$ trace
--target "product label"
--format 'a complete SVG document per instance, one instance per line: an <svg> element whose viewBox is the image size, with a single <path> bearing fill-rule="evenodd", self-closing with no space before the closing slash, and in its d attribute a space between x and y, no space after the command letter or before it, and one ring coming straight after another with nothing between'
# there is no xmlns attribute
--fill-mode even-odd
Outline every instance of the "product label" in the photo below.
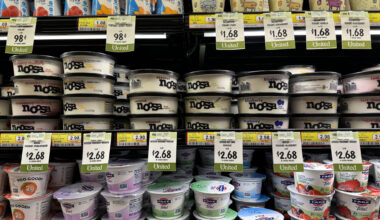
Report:
<svg viewBox="0 0 380 220"><path fill-rule="evenodd" d="M117 138L116 142L118 147L135 146L147 146L147 132L117 132L116 138Z"/></svg>
<svg viewBox="0 0 380 220"><path fill-rule="evenodd" d="M333 18L333 13L324 11L312 11L310 12L306 12L306 45L308 50L317 49L336 49L337 47L336 37L335 30L335 24Z"/></svg>
<svg viewBox="0 0 380 220"><path fill-rule="evenodd" d="M368 12L358 11L345 11L340 13L342 30L342 49L372 49L371 43L370 26Z"/></svg>
<svg viewBox="0 0 380 220"><path fill-rule="evenodd" d="M53 133L52 136L52 146L55 147L81 147L82 141L82 134L80 133Z"/></svg>
<svg viewBox="0 0 380 220"><path fill-rule="evenodd" d="M290 12L273 12L269 13L264 13L264 20L265 42L266 50L272 50L291 49L295 49L295 41L293 25L292 16Z"/></svg>
<svg viewBox="0 0 380 220"><path fill-rule="evenodd" d="M108 164L110 152L111 143L111 139L112 133L98 132L93 132L89 133L83 134L83 146L82 163L81 172L85 173L92 172L106 172Z"/></svg>
<svg viewBox="0 0 380 220"><path fill-rule="evenodd" d="M363 171L362 159L360 146L358 132L346 131L339 131L337 132L331 132L331 137L330 141L331 143L331 149L333 162L335 171L346 172L359 172Z"/></svg>
<svg viewBox="0 0 380 220"><path fill-rule="evenodd" d="M22 154L21 164L20 171L23 172L43 172L48 170L48 167L50 152L52 133L31 133L25 135Z"/></svg>
<svg viewBox="0 0 380 220"><path fill-rule="evenodd" d="M301 139L300 132L273 132L272 135L272 147L274 168L274 172L303 172L304 168L303 163L303 159Z"/></svg>
<svg viewBox="0 0 380 220"><path fill-rule="evenodd" d="M243 13L223 13L221 14L216 14L216 22L215 26L216 36L216 50L232 50L245 49L244 25L243 18Z"/></svg>
<svg viewBox="0 0 380 220"><path fill-rule="evenodd" d="M243 147L242 132L217 132L215 137L214 158L214 170L222 172L243 172Z"/></svg>
<svg viewBox="0 0 380 220"><path fill-rule="evenodd" d="M177 132L150 132L149 139L148 163L148 171L176 171L176 161L177 139Z"/></svg>
<svg viewBox="0 0 380 220"><path fill-rule="evenodd" d="M107 28L106 51L113 52L129 52L134 51L135 39L135 28L136 16L109 16L107 20Z"/></svg>
<svg viewBox="0 0 380 220"><path fill-rule="evenodd" d="M14 17L10 19L5 53L10 54L25 54L32 53L33 51L34 40L37 18L33 17Z"/></svg>

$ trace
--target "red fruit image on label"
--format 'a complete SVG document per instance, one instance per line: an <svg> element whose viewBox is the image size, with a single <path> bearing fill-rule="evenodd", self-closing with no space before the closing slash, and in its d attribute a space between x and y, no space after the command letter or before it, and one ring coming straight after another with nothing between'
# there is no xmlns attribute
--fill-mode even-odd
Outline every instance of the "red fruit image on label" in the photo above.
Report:
<svg viewBox="0 0 380 220"><path fill-rule="evenodd" d="M79 16L83 15L83 11L78 7L76 6L71 7L69 10L68 9L65 15L72 16L78 15Z"/></svg>
<svg viewBox="0 0 380 220"><path fill-rule="evenodd" d="M17 17L22 16L22 12L15 6L14 5L10 6L2 10L2 17Z"/></svg>
<svg viewBox="0 0 380 220"><path fill-rule="evenodd" d="M339 206L337 207L339 215L343 217L348 218L350 215L351 217L351 212L347 207L343 206Z"/></svg>
<svg viewBox="0 0 380 220"><path fill-rule="evenodd" d="M37 185L35 183L31 182L27 182L25 183L21 186L21 188L22 192L26 195L30 195L29 196L34 194L35 193L37 189Z"/></svg>
<svg viewBox="0 0 380 220"><path fill-rule="evenodd" d="M23 213L24 212L18 209L16 209L14 210L12 215L14 220L24 220L25 218L25 214Z"/></svg>
<svg viewBox="0 0 380 220"><path fill-rule="evenodd" d="M0 205L0 218L2 218L4 216L5 212L6 211L4 206L2 205Z"/></svg>
<svg viewBox="0 0 380 220"><path fill-rule="evenodd" d="M48 16L48 12L45 8L41 7L38 7L34 12L33 16Z"/></svg>

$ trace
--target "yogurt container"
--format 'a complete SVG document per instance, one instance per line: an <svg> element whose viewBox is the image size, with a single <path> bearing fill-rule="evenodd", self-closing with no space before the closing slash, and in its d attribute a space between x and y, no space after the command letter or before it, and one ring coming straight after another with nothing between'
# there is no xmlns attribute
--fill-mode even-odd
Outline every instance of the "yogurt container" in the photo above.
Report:
<svg viewBox="0 0 380 220"><path fill-rule="evenodd" d="M2 0L0 9L1 11L1 17L13 17L28 16L30 15L29 10L29 4L27 0L15 1L17 0L11 0L7 1L3 1Z"/></svg>
<svg viewBox="0 0 380 220"><path fill-rule="evenodd" d="M140 189L142 184L142 168L144 164L144 161L138 160L124 160L126 161L113 162L108 165L108 169L106 173L106 177L108 189L110 193L119 194L131 193L136 191Z"/></svg>
<svg viewBox="0 0 380 220"><path fill-rule="evenodd" d="M239 116L238 114L239 127L240 129L259 130L264 130L283 129L288 129L289 127L289 117L286 115L282 115L260 114L240 114Z"/></svg>
<svg viewBox="0 0 380 220"><path fill-rule="evenodd" d="M243 220L255 220L266 219L279 220L283 220L284 218L285 217L281 214L275 211L263 208L247 208L239 211L238 214L239 218Z"/></svg>
<svg viewBox="0 0 380 220"><path fill-rule="evenodd" d="M291 194L290 196L291 200L291 213L297 217L303 219L315 219L313 218L321 219L326 218L329 216L331 201L333 197L334 193L327 195L308 195L297 192L295 185L287 186Z"/></svg>
<svg viewBox="0 0 380 220"><path fill-rule="evenodd" d="M117 116L128 116L130 113L130 108L129 101L127 100L117 100L114 102L113 109L113 114Z"/></svg>
<svg viewBox="0 0 380 220"><path fill-rule="evenodd" d="M11 194L12 198L25 199L25 198L38 197L46 194L47 190L48 183L50 176L50 174L54 167L49 165L49 170L44 172L20 172L20 165L14 165L12 166L8 166L4 168L4 172L8 173ZM28 166L28 170L33 170L33 166L32 165Z"/></svg>
<svg viewBox="0 0 380 220"><path fill-rule="evenodd" d="M14 86L12 85L2 85L4 86L0 86L1 93L1 97L8 97L13 96L15 92L14 90Z"/></svg>
<svg viewBox="0 0 380 220"><path fill-rule="evenodd" d="M282 11L280 12L286 11L290 11L290 1L282 0L269 0L269 5L271 13L272 12Z"/></svg>
<svg viewBox="0 0 380 220"><path fill-rule="evenodd" d="M289 98L287 95L268 93L263 93L259 94L242 94L238 96L238 105L240 114L283 114L283 115L288 113L288 102Z"/></svg>
<svg viewBox="0 0 380 220"><path fill-rule="evenodd" d="M234 75L234 71L224 70L200 70L185 74L184 77L186 82L187 88L187 94L194 93L232 93L232 79Z"/></svg>
<svg viewBox="0 0 380 220"><path fill-rule="evenodd" d="M301 74L292 75L290 78L290 92L294 94L317 93L321 93L325 94L327 93L336 94L338 90L338 82L341 76L341 74L333 72L317 72L313 73Z"/></svg>
<svg viewBox="0 0 380 220"><path fill-rule="evenodd" d="M64 15L67 16L86 16L91 14L91 4L90 0L83 0L79 1L75 0L65 0Z"/></svg>
<svg viewBox="0 0 380 220"><path fill-rule="evenodd" d="M36 197L28 198L20 198L16 197L11 193L4 196L9 200L13 219L16 220L32 219L35 220L43 220L48 219L50 209L50 205L53 194L50 190L47 194L41 195Z"/></svg>
<svg viewBox="0 0 380 220"><path fill-rule="evenodd" d="M181 0L173 0L175 1L167 0L158 0L157 3L156 14L163 14L161 15L170 14L183 14L183 4Z"/></svg>
<svg viewBox="0 0 380 220"><path fill-rule="evenodd" d="M14 76L26 75L31 76L39 75L40 76L59 76L63 73L62 66L62 61L58 58L52 56L42 55L26 54L21 55L14 55L10 57L10 61L12 61L13 65Z"/></svg>
<svg viewBox="0 0 380 220"><path fill-rule="evenodd" d="M232 124L233 116L232 114L186 114L185 117L185 128L191 130L199 130L218 129L228 129L232 128Z"/></svg>
<svg viewBox="0 0 380 220"><path fill-rule="evenodd" d="M130 106L131 114L137 115L148 114L177 114L178 108L178 100L177 95L173 94L155 93L134 93L129 95L130 101Z"/></svg>
<svg viewBox="0 0 380 220"><path fill-rule="evenodd" d="M347 95L343 95L341 101L341 109L342 113L347 114L378 114L380 111L380 95L372 94L367 94L369 93L365 94L359 94Z"/></svg>
<svg viewBox="0 0 380 220"><path fill-rule="evenodd" d="M125 0L126 5L125 8L125 14L128 15L141 15L152 14L151 6L151 0Z"/></svg>
<svg viewBox="0 0 380 220"><path fill-rule="evenodd" d="M237 212L236 212L233 210L229 208L228 209L225 216L222 218L217 218L220 220L233 220L237 218ZM208 220L211 218L206 218L199 215L195 209L193 212L193 217L197 220Z"/></svg>
<svg viewBox="0 0 380 220"><path fill-rule="evenodd" d="M78 94L72 94L70 95L66 95L62 97L63 105L64 115L112 115L113 111L114 97L110 95L96 95L84 94L86 95Z"/></svg>
<svg viewBox="0 0 380 220"><path fill-rule="evenodd" d="M374 165L374 181L377 188L380 188L380 159L373 159L368 161Z"/></svg>
<svg viewBox="0 0 380 220"><path fill-rule="evenodd" d="M9 98L5 97L0 97L0 116L9 116L10 114L10 103Z"/></svg>
<svg viewBox="0 0 380 220"><path fill-rule="evenodd" d="M33 16L61 16L61 5L59 1L53 0L47 0L49 1L41 0L35 0L34 3Z"/></svg>
<svg viewBox="0 0 380 220"><path fill-rule="evenodd" d="M103 53L86 51L74 51L70 52L66 52L61 55L63 62L63 70L65 74L73 74L84 73L97 74L113 76L113 72L115 61L113 57L109 55Z"/></svg>
<svg viewBox="0 0 380 220"><path fill-rule="evenodd" d="M338 99L338 95L332 94L310 94L306 95L300 94L296 94L298 95L292 95L291 98L291 106L290 106L292 114L336 114L337 112Z"/></svg>
<svg viewBox="0 0 380 220"><path fill-rule="evenodd" d="M298 193L310 195L328 195L333 193L334 175L333 166L319 163L304 163L304 172L294 172L294 180Z"/></svg>
<svg viewBox="0 0 380 220"><path fill-rule="evenodd" d="M363 171L359 172L336 172L335 176L336 186L337 189L346 191L355 192L359 192L364 191L367 189L369 176L369 172L370 168L372 165L371 163L367 161L363 161Z"/></svg>
<svg viewBox="0 0 380 220"><path fill-rule="evenodd" d="M261 196L262 183L266 178L266 176L262 174L256 173L230 173L230 177L232 178L232 184L233 184L235 188L234 192L234 196L239 199L242 199L246 201L257 201Z"/></svg>
<svg viewBox="0 0 380 220"><path fill-rule="evenodd" d="M297 74L314 73L316 71L315 66L311 65L287 65L280 68L280 70L289 72L293 75Z"/></svg>
<svg viewBox="0 0 380 220"><path fill-rule="evenodd" d="M288 189L286 188L290 185L294 185L295 181L294 178L282 177L276 175L272 175L272 182L274 191L273 194L279 197L290 197L290 193Z"/></svg>
<svg viewBox="0 0 380 220"><path fill-rule="evenodd" d="M210 219L219 218L226 216L229 204L228 204L230 199L230 195L234 188L231 184L219 181L198 181L200 182L195 182L191 184L190 188L194 191L196 207L196 210L199 216Z"/></svg>
<svg viewBox="0 0 380 220"><path fill-rule="evenodd" d="M197 170L199 175L211 175L220 176L221 174L221 172L218 172L214 171L214 167L207 167L197 166ZM212 162L213 164L213 161Z"/></svg>
<svg viewBox="0 0 380 220"><path fill-rule="evenodd" d="M31 130L40 131L55 130L59 130L60 128L59 121L60 120L55 117L43 116L12 116L10 120L10 126L11 130L16 131L22 131Z"/></svg>
<svg viewBox="0 0 380 220"><path fill-rule="evenodd" d="M229 183L232 179L232 178L224 176L212 175L198 175L194 177L197 182L202 181L216 181Z"/></svg>
<svg viewBox="0 0 380 220"><path fill-rule="evenodd" d="M224 11L225 1L226 0L207 1L209 0L192 0L192 8L194 13L211 13L222 12Z"/></svg>
<svg viewBox="0 0 380 220"><path fill-rule="evenodd" d="M339 11L350 10L349 0L309 0L309 6L311 11Z"/></svg>
<svg viewBox="0 0 380 220"><path fill-rule="evenodd" d="M112 129L113 115L99 115L101 116L95 115L71 115L69 116L62 116L63 130L108 130Z"/></svg>
<svg viewBox="0 0 380 220"><path fill-rule="evenodd" d="M160 115L148 114L150 115L131 115L130 118L131 128L136 130L140 129L153 130L172 130L177 129L178 125L178 119L177 115L170 114Z"/></svg>
<svg viewBox="0 0 380 220"><path fill-rule="evenodd" d="M60 97L38 96L11 96L11 107L13 116L55 116L60 114L61 110L61 102Z"/></svg>
<svg viewBox="0 0 380 220"><path fill-rule="evenodd" d="M87 182L92 182L100 184L103 186L107 185L106 184L106 173L104 172L95 172L89 173L83 172L81 171L81 167L82 165L81 160L77 160L77 162L79 170L81 181L82 182L86 183Z"/></svg>
<svg viewBox="0 0 380 220"><path fill-rule="evenodd" d="M129 83L129 75L130 71L127 66L121 65L115 65L114 68L114 77L115 77L117 82L124 82Z"/></svg>
<svg viewBox="0 0 380 220"><path fill-rule="evenodd" d="M188 185L178 182L166 182L164 183L157 183L149 186L147 190L150 195L150 200L152 204L152 213L155 218L162 219L175 219L183 215L184 213L185 193L188 189Z"/></svg>
<svg viewBox="0 0 380 220"><path fill-rule="evenodd" d="M193 167L196 156L196 148L192 147L188 147L186 146L183 148L178 148L177 153L177 165L181 167Z"/></svg>
<svg viewBox="0 0 380 220"><path fill-rule="evenodd" d="M113 76L105 75L99 75L83 73L73 74L65 75L63 80L64 90L64 95L73 94L92 94L109 95L113 95L113 84L115 83L115 79Z"/></svg>
<svg viewBox="0 0 380 220"><path fill-rule="evenodd" d="M339 118L337 114L293 114L291 118L291 122L290 126L291 128L304 129L337 129L339 124Z"/></svg>
<svg viewBox="0 0 380 220"><path fill-rule="evenodd" d="M129 92L130 91L129 84L130 83L127 83L119 82L115 84L113 88L114 88L113 91L114 96L119 100L126 100Z"/></svg>
<svg viewBox="0 0 380 220"><path fill-rule="evenodd" d="M274 198L274 209L285 216L285 219L290 219L290 218L287 213L289 209L290 211L291 209L291 202L290 198L278 196L276 194L272 194L272 195Z"/></svg>
<svg viewBox="0 0 380 220"><path fill-rule="evenodd" d="M132 93L148 93L152 92L176 94L177 88L177 83L179 76L179 74L172 71L167 70L153 69L139 69L137 70L132 70L129 75L130 85L131 86L130 91Z"/></svg>
<svg viewBox="0 0 380 220"><path fill-rule="evenodd" d="M234 200L236 208L236 211L239 211L243 209L250 208L256 208L254 207L261 208L265 208L265 203L271 199L269 197L265 195L261 195L256 201L249 201L239 198L232 196L233 201Z"/></svg>
<svg viewBox="0 0 380 220"><path fill-rule="evenodd" d="M342 123L344 127L345 128L364 129L375 129L380 128L380 121L379 119L380 115L374 114L376 115L370 114L344 114L346 115L342 115Z"/></svg>
<svg viewBox="0 0 380 220"><path fill-rule="evenodd" d="M55 188L62 187L67 185L72 184L73 181L74 171L76 164L75 162L51 162L50 165L54 166L54 168L51 173L51 178L50 178L48 186L51 187Z"/></svg>
<svg viewBox="0 0 380 220"><path fill-rule="evenodd" d="M65 219L79 219L88 220L93 218L97 216L98 195L102 188L102 186L97 183L86 182L82 183L78 183L63 187L54 193L54 197L60 202L63 213Z"/></svg>
<svg viewBox="0 0 380 220"><path fill-rule="evenodd" d="M227 94L219 93L192 93L187 95L185 98L185 109L186 113L192 113L199 114L197 113L213 114L217 113L218 114L228 114L230 113L231 105L231 99L232 101L231 95Z"/></svg>
<svg viewBox="0 0 380 220"><path fill-rule="evenodd" d="M380 91L380 86L378 82L380 79L380 70L374 70L370 71L366 71L355 73L349 74L342 77L344 92L346 94L372 93L379 93Z"/></svg>
<svg viewBox="0 0 380 220"><path fill-rule="evenodd" d="M185 209L184 214L180 217L176 218L176 220L190 220L190 211L189 209ZM153 213L150 213L146 216L147 217L139 220L146 220L144 219L151 220L158 220L160 219L155 217L151 214Z"/></svg>
<svg viewBox="0 0 380 220"><path fill-rule="evenodd" d="M110 1L104 0L93 0L92 3L92 15L119 15L120 13L120 9L119 0L114 0Z"/></svg>
<svg viewBox="0 0 380 220"><path fill-rule="evenodd" d="M100 193L105 198L107 202L107 206L108 218L111 220L123 219L128 220L135 220L139 219L142 213L143 195L146 189L141 189L133 193L127 194L113 194L105 190Z"/></svg>
<svg viewBox="0 0 380 220"><path fill-rule="evenodd" d="M58 96L62 95L63 90L62 85L62 80L60 77L50 76L38 76L18 75L20 76L15 76L11 78L14 84L14 95L18 96L21 95L53 96Z"/></svg>
<svg viewBox="0 0 380 220"><path fill-rule="evenodd" d="M244 149L243 152L243 167L244 169L252 167L251 166L253 155L253 153L256 151L252 149Z"/></svg>
<svg viewBox="0 0 380 220"><path fill-rule="evenodd" d="M357 11L365 11L378 10L380 9L380 5L379 2L375 1L365 0L350 0L350 6L352 10Z"/></svg>
<svg viewBox="0 0 380 220"><path fill-rule="evenodd" d="M234 0L230 0L231 10L233 12L262 12L264 4L262 3L265 1L261 0L246 1Z"/></svg>
<svg viewBox="0 0 380 220"><path fill-rule="evenodd" d="M209 167L214 168L214 149L208 148L199 148L198 150L200 155L201 163L204 167Z"/></svg>
<svg viewBox="0 0 380 220"><path fill-rule="evenodd" d="M288 93L289 86L289 80L290 72L275 70L269 71L264 70L260 71L252 71L242 72L237 75L237 79L238 81L240 94L261 93L284 93L284 94Z"/></svg>

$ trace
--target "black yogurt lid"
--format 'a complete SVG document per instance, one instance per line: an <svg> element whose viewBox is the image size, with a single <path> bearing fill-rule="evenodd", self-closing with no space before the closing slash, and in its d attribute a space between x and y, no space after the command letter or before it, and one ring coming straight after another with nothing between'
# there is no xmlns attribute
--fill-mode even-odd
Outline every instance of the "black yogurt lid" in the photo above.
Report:
<svg viewBox="0 0 380 220"><path fill-rule="evenodd" d="M309 117L307 118L314 117L330 117L328 118L333 117L339 117L339 114L292 114L291 117Z"/></svg>
<svg viewBox="0 0 380 220"><path fill-rule="evenodd" d="M9 58L10 62L11 61L18 59L42 59L53 60L62 62L63 61L59 58L53 56L47 55L28 54L24 54L20 55L14 55Z"/></svg>
<svg viewBox="0 0 380 220"><path fill-rule="evenodd" d="M241 94L237 95L238 98L245 97L258 97L262 96L279 97L286 97L290 96L286 93L247 93L245 94Z"/></svg>
<svg viewBox="0 0 380 220"><path fill-rule="evenodd" d="M104 58L107 58L112 60L115 61L115 58L112 56L104 53L89 51L69 51L71 52L66 52L61 55L60 57L63 58L70 56L82 56L80 55L89 56L96 56Z"/></svg>
<svg viewBox="0 0 380 220"><path fill-rule="evenodd" d="M18 79L34 79L49 80L53 80L62 81L62 78L60 77L54 76L50 76L34 75L21 75L19 76L15 76L11 77L12 82L13 81Z"/></svg>
<svg viewBox="0 0 380 220"><path fill-rule="evenodd" d="M229 113L220 114L216 113L188 113L184 116L187 117L233 117L234 115L235 114Z"/></svg>
<svg viewBox="0 0 380 220"><path fill-rule="evenodd" d="M203 92L201 93L188 93L184 96L186 97L190 97L203 96L217 96L231 97L235 96L231 93L219 93L211 92L209 93Z"/></svg>
<svg viewBox="0 0 380 220"><path fill-rule="evenodd" d="M147 73L156 74L154 73L159 74L165 74L170 76L174 76L178 78L179 78L179 74L173 71L160 69L134 69L136 70L132 70L128 73L131 75L138 74L145 74Z"/></svg>
<svg viewBox="0 0 380 220"><path fill-rule="evenodd" d="M258 117L273 118L278 118L289 117L289 114L282 114L284 115L278 114L239 114L236 116L241 117Z"/></svg>
<svg viewBox="0 0 380 220"><path fill-rule="evenodd" d="M70 74L65 74L64 73L63 78L68 78L83 77L98 78L102 78L109 79L115 81L116 81L116 77L108 75L102 74L85 73L72 73Z"/></svg>
<svg viewBox="0 0 380 220"><path fill-rule="evenodd" d="M150 93L132 93L128 94L128 96L129 98L134 97L142 97L151 96L158 97L156 96L169 97L178 97L178 95L177 94L163 93L154 93L148 92Z"/></svg>
<svg viewBox="0 0 380 220"><path fill-rule="evenodd" d="M172 117L178 117L178 114L159 114L161 115L153 114L144 114L136 115L138 114L135 114L127 116L130 118L157 118Z"/></svg>
<svg viewBox="0 0 380 220"><path fill-rule="evenodd" d="M59 117L57 116L47 116L33 115L30 115L26 116L12 116L11 119L33 119L31 120L36 119L57 119L58 121Z"/></svg>
<svg viewBox="0 0 380 220"><path fill-rule="evenodd" d="M369 113L365 114L359 113L361 114L342 114L341 117L359 117L363 118L368 117L378 117L376 118L380 119L380 114L376 113L372 114Z"/></svg>
<svg viewBox="0 0 380 220"><path fill-rule="evenodd" d="M290 76L290 79L294 79L305 78L319 76L336 76L337 78L341 78L341 74L336 72L321 71L319 72L310 73L298 74L294 74Z"/></svg>
<svg viewBox="0 0 380 220"><path fill-rule="evenodd" d="M302 93L298 94L290 94L290 97L311 97L309 96L313 97L322 96L327 97L325 96L330 97L337 97L341 96L337 93L309 93L311 94L307 93Z"/></svg>
<svg viewBox="0 0 380 220"><path fill-rule="evenodd" d="M79 119L83 118L83 119L100 118L114 118L114 115L61 115L61 118L64 119Z"/></svg>
<svg viewBox="0 0 380 220"><path fill-rule="evenodd" d="M277 70L259 70L257 71L246 71L238 73L236 77L238 78L241 77L255 75L283 75L290 76L291 74L291 73L287 71Z"/></svg>
<svg viewBox="0 0 380 220"><path fill-rule="evenodd" d="M116 99L116 97L112 95L96 94L66 94L68 95L63 95L63 98L77 97L82 98L101 98Z"/></svg>
<svg viewBox="0 0 380 220"><path fill-rule="evenodd" d="M52 99L57 100L61 99L61 96L47 96L31 95L21 95L23 96L19 95L21 96L10 96L10 99L37 99Z"/></svg>
<svg viewBox="0 0 380 220"><path fill-rule="evenodd" d="M185 78L189 77L190 76L200 75L213 74L224 74L234 76L235 74L235 72L230 70L225 70L214 69L210 70L199 70L190 72L185 74L184 77Z"/></svg>

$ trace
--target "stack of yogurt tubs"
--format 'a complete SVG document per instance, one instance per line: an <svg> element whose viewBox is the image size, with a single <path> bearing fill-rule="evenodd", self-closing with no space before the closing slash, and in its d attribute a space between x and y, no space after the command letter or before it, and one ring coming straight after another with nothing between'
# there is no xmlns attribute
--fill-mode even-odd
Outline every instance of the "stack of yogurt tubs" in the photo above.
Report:
<svg viewBox="0 0 380 220"><path fill-rule="evenodd" d="M11 79L14 84L14 94L11 98L12 114L11 123L11 130L55 130L60 129L59 116L61 112L62 78L62 63L60 59L55 57L44 55L37 55L30 54L26 55L15 55L10 58L13 64L14 75ZM6 106L5 100L2 100L1 106Z"/></svg>
<svg viewBox="0 0 380 220"><path fill-rule="evenodd" d="M167 130L178 129L178 106L177 85L177 81L180 75L174 71L155 69L139 69L130 71L129 77L130 85L130 94L128 94L130 102L130 125L131 129Z"/></svg>
<svg viewBox="0 0 380 220"><path fill-rule="evenodd" d="M115 65L114 71L114 75L116 78L116 82L114 86L114 94L117 99L114 104L113 109L113 113L115 117L113 128L117 130L122 129L128 129L129 127L129 121L127 117L130 113L128 94L130 90L129 85L129 71L130 71L126 66L120 65Z"/></svg>
<svg viewBox="0 0 380 220"><path fill-rule="evenodd" d="M109 55L97 52L80 51L65 52L61 56L63 63L64 77L63 115L62 117L64 130L107 130L112 129L113 115L113 107L115 99L113 92L113 86L115 82L114 72L113 72L115 61L113 57Z"/></svg>
<svg viewBox="0 0 380 220"><path fill-rule="evenodd" d="M8 114L4 114L4 112L0 113L0 129L3 130L10 130L10 124L9 115L11 114L10 109L10 102L9 97L13 95L14 95L14 88L13 84L4 84L3 79L3 75L0 75L0 102L2 102L2 100L8 100L8 106L6 105L1 105L2 108L7 108L9 112ZM7 109L2 109L5 110Z"/></svg>
<svg viewBox="0 0 380 220"><path fill-rule="evenodd" d="M291 128L304 129L334 129L338 128L339 117L338 116L338 83L341 75L339 73L331 72L314 72L316 73L311 73L292 75L290 78L290 87L291 97L290 108L292 115Z"/></svg>
<svg viewBox="0 0 380 220"><path fill-rule="evenodd" d="M238 96L238 104L239 116L238 123L240 129L287 129L289 124L288 109L288 85L290 72L275 70L266 70L262 71L252 71L242 72L237 75L237 79L238 81L240 94Z"/></svg>

